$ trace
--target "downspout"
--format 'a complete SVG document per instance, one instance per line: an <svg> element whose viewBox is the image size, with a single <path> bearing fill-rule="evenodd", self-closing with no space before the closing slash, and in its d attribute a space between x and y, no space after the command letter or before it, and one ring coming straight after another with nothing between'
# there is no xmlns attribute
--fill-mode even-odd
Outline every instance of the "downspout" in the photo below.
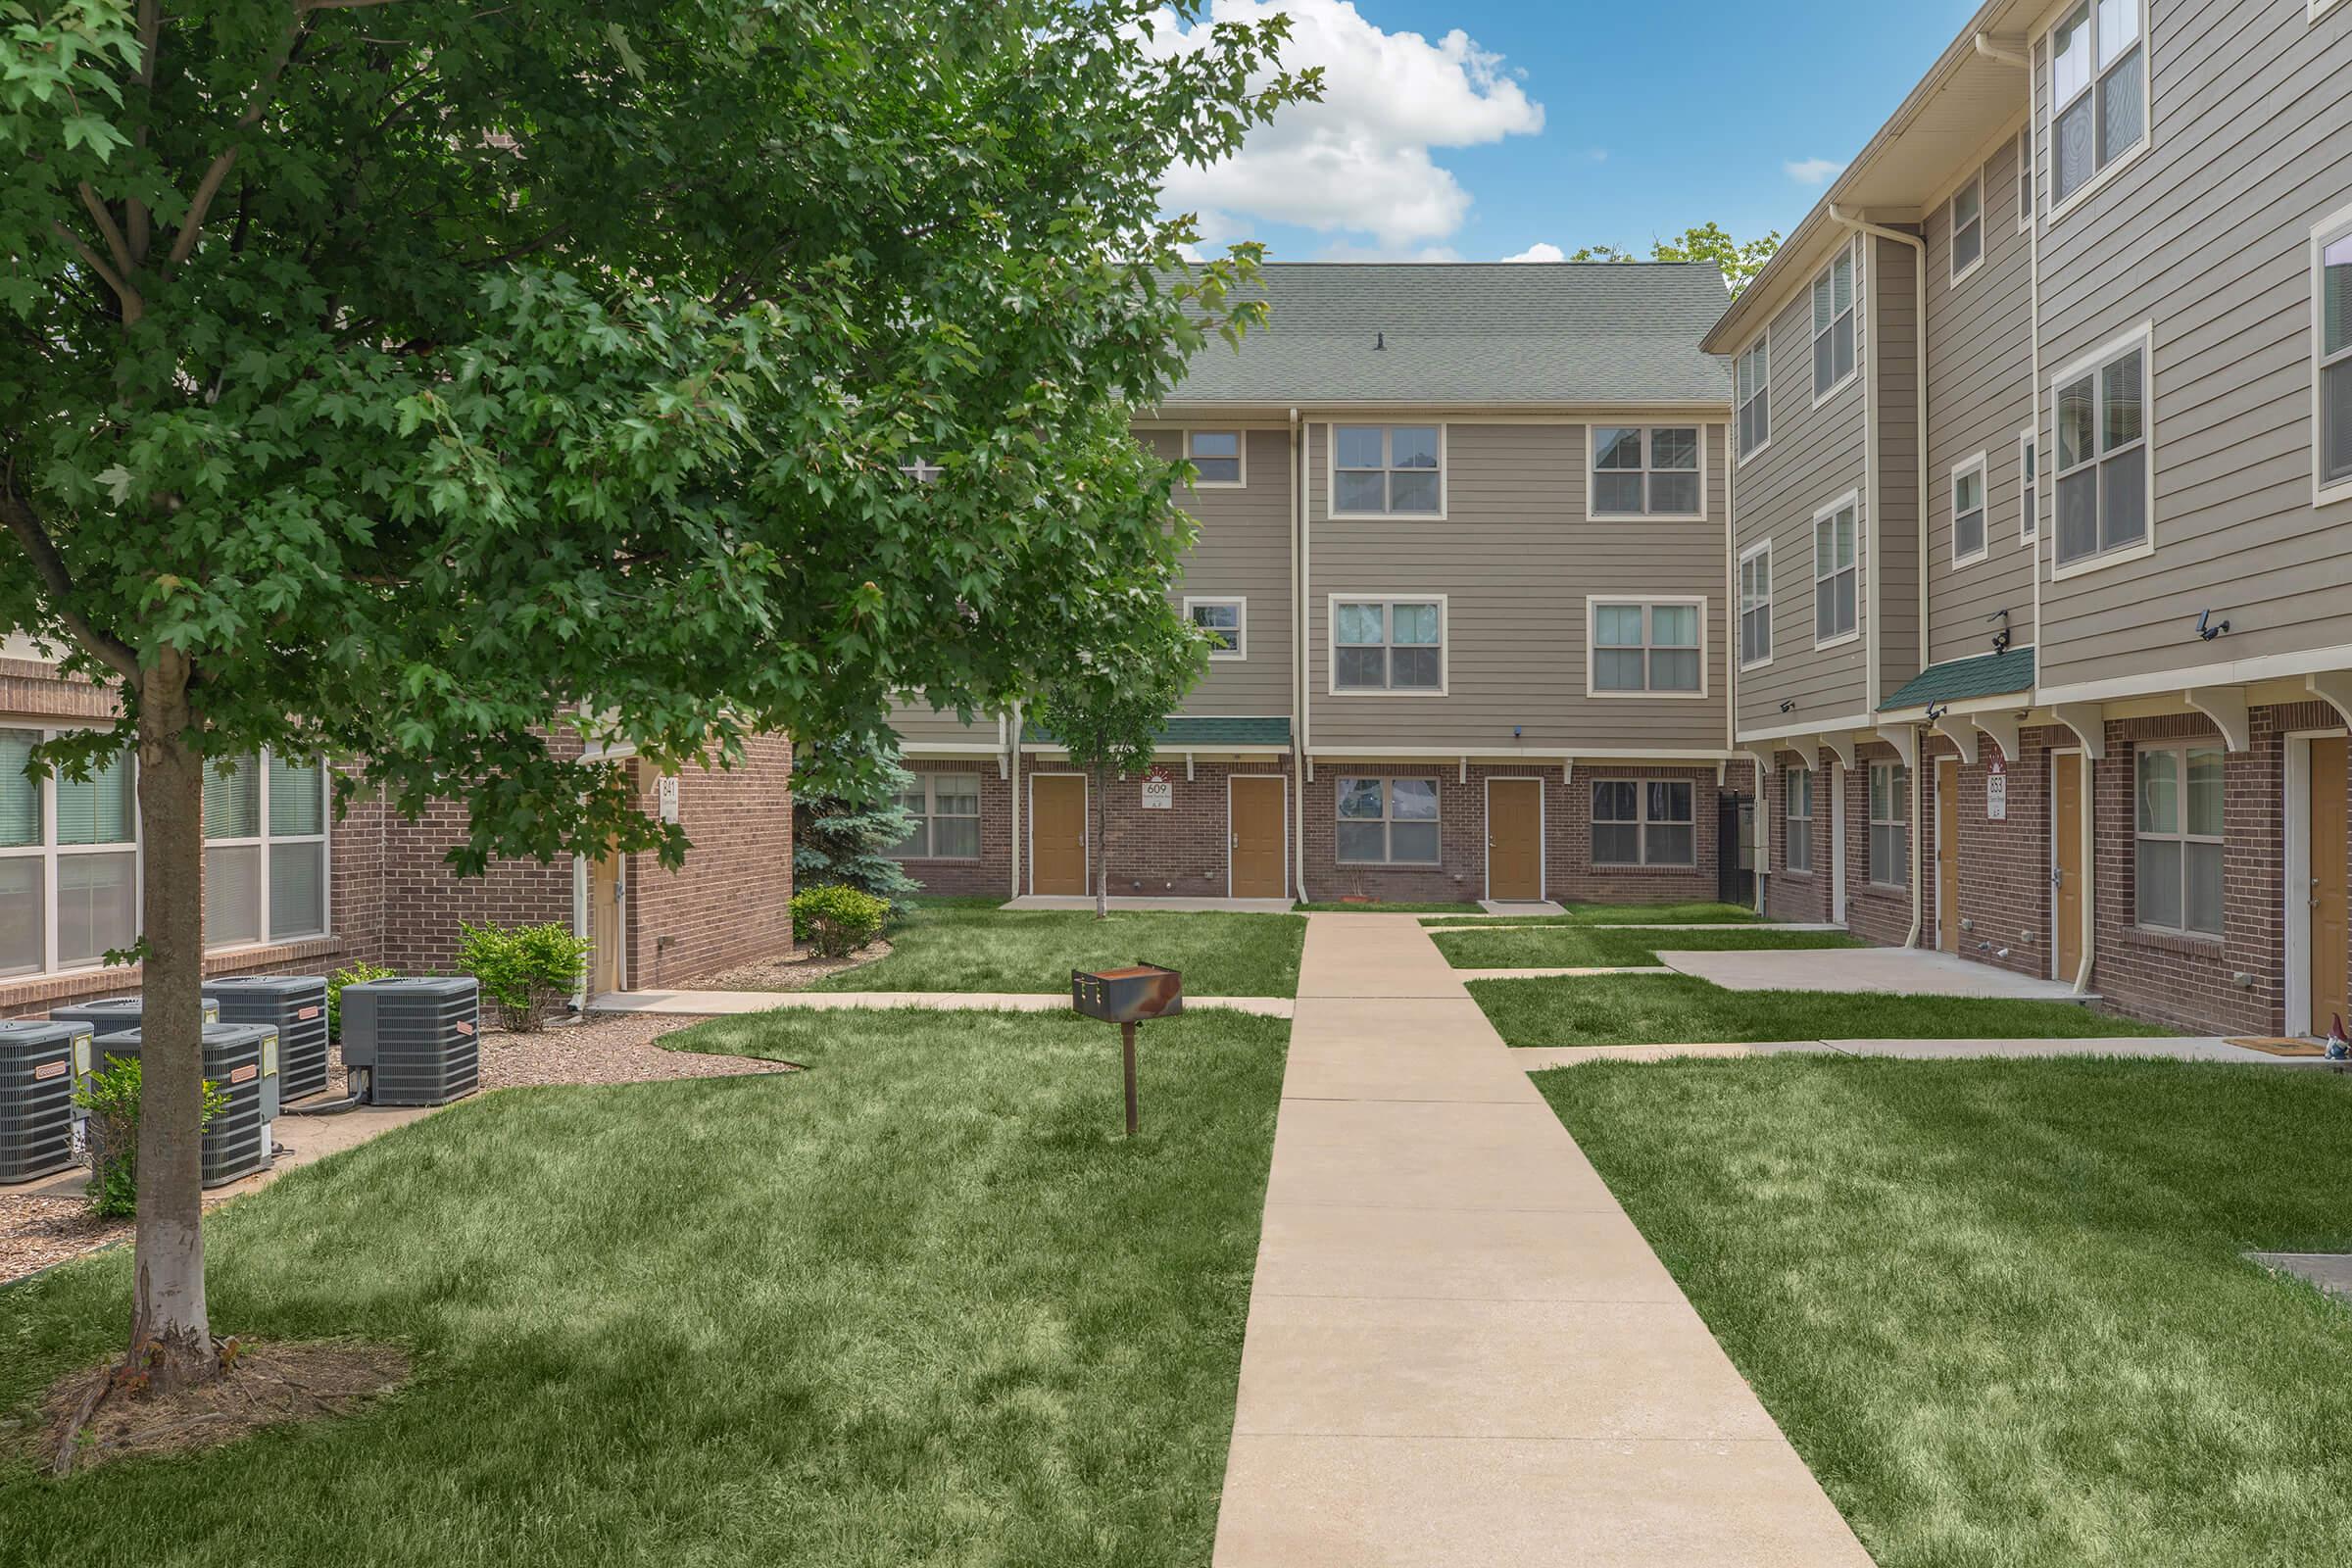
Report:
<svg viewBox="0 0 2352 1568"><path fill-rule="evenodd" d="M1306 800L1305 760L1310 735L1306 666L1307 532L1305 526L1307 446L1298 407L1289 411L1294 495L1291 510L1292 550L1294 576L1294 701L1299 729L1294 741L1294 830L1292 834L1295 892L1300 903L1309 899L1306 887L1305 827Z"/></svg>
<svg viewBox="0 0 2352 1568"><path fill-rule="evenodd" d="M1908 853L1912 861L1907 880L1911 883L1911 922L1903 946L1907 950L1917 949L1924 925L1924 878L1921 873L1922 858L1919 852L1924 843L1924 789L1922 783L1923 768L1919 764L1928 761L1922 751L1922 733L1917 726L1911 726L1913 765L1910 769L1911 817Z"/></svg>
<svg viewBox="0 0 2352 1568"><path fill-rule="evenodd" d="M1833 205L1830 218L1852 230L1905 245L1914 253L1915 313L1914 345L1916 510L1915 535L1919 631L1919 669L1930 665L1930 579L1927 539L1930 485L1928 467L1929 382L1927 345L1927 248L1925 238L1848 216ZM1877 535L1876 455L1877 435L1875 421L1870 431L1871 449L1866 477L1872 488L1873 536ZM1871 587L1874 612L1879 609L1878 572L1875 560ZM1881 694L1874 679L1869 696L1874 712ZM1875 318L1869 352L1875 357L1879 350ZM1867 379L1864 389L1867 419L1872 388ZM1875 625L1871 641L1874 651L1877 640ZM1874 655L1870 665L1875 675L1877 664Z"/></svg>
<svg viewBox="0 0 2352 1568"><path fill-rule="evenodd" d="M1023 863L1020 759L1021 738L1024 732L1023 705L1016 700L1012 709L1007 766L1011 802L1010 816L1011 834L1010 855L1010 897L1017 900L1021 896Z"/></svg>
<svg viewBox="0 0 2352 1568"><path fill-rule="evenodd" d="M1736 525L1738 453L1737 448L1738 394L1735 368L1734 417L1724 425L1726 493L1725 553L1727 603L1726 752L1736 752L1741 661L1744 653L1743 603L1740 599ZM1750 762L1755 794L1756 849L1754 910L1758 915L1765 913L1771 839L1768 832L1769 802L1764 769L1759 759Z"/></svg>

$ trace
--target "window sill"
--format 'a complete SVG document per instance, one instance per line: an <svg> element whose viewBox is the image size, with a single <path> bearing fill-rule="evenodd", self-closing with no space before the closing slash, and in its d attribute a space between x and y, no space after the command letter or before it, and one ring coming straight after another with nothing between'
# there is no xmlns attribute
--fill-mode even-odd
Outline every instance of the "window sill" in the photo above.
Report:
<svg viewBox="0 0 2352 1568"><path fill-rule="evenodd" d="M1769 438L1752 450L1738 456L1736 460L1736 467L1744 467L1747 464L1771 449L1774 441Z"/></svg>
<svg viewBox="0 0 2352 1568"><path fill-rule="evenodd" d="M1817 873L1809 869L1786 868L1780 874L1784 876L1800 880L1811 881Z"/></svg>
<svg viewBox="0 0 2352 1568"><path fill-rule="evenodd" d="M2144 128L2141 138L2135 146L2111 162L2077 190L2061 201L2055 201L2048 211L2045 221L2053 228L2068 216L2082 206L2123 172L2144 156L2152 147L2152 133ZM2146 57L2143 52L2143 81ZM2143 107L2147 101L2143 94Z"/></svg>
<svg viewBox="0 0 2352 1568"><path fill-rule="evenodd" d="M1592 860L1590 865L1592 870L1625 871L1642 871L1684 874L1695 872L1696 862L1611 862Z"/></svg>
<svg viewBox="0 0 2352 1568"><path fill-rule="evenodd" d="M2133 925L2126 928L2126 934L2134 946L2150 951L2203 957L2218 957L2226 952L2227 942L2225 936Z"/></svg>
<svg viewBox="0 0 2352 1568"><path fill-rule="evenodd" d="M2054 582L2069 580L2152 556L2156 552L2152 532L2137 543L2080 559L2070 564L2053 564L2051 578Z"/></svg>
<svg viewBox="0 0 2352 1568"><path fill-rule="evenodd" d="M1330 522L1400 522L1411 523L1448 520L1446 513L1389 513L1377 514L1344 513L1325 513L1324 520Z"/></svg>
<svg viewBox="0 0 2352 1568"><path fill-rule="evenodd" d="M1393 861L1377 862L1334 860L1335 866L1353 871L1408 871L1423 872L1443 869L1443 861L1413 862L1398 862Z"/></svg>
<svg viewBox="0 0 2352 1568"><path fill-rule="evenodd" d="M1954 557L1949 563L1949 569L1956 572L1984 563L1989 558L1989 544L1966 556Z"/></svg>
<svg viewBox="0 0 2352 1568"><path fill-rule="evenodd" d="M1765 669L1771 667L1775 661L1775 656L1769 655L1753 663L1743 662L1739 665L1740 671L1743 674Z"/></svg>
<svg viewBox="0 0 2352 1568"><path fill-rule="evenodd" d="M1956 289L1984 268L1985 261L1985 252L1981 249L1978 258L1960 271L1950 274L1947 281L1947 290Z"/></svg>
<svg viewBox="0 0 2352 1568"><path fill-rule="evenodd" d="M1709 521L1709 515L1704 513L1665 514L1645 513L1589 513L1584 519L1590 523L1699 522Z"/></svg>
<svg viewBox="0 0 2352 1568"><path fill-rule="evenodd" d="M2315 489L2313 506L2317 509L2352 501L2352 478L2331 484L2321 484Z"/></svg>
<svg viewBox="0 0 2352 1568"><path fill-rule="evenodd" d="M1826 391L1815 393L1810 407L1816 412L1836 401L1847 390L1860 382L1861 375L1858 369Z"/></svg>
<svg viewBox="0 0 2352 1568"><path fill-rule="evenodd" d="M1327 697L1334 699L1376 698L1443 698L1448 694L1445 689L1431 690L1360 689L1332 688L1327 691Z"/></svg>
<svg viewBox="0 0 2352 1568"><path fill-rule="evenodd" d="M1595 690L1589 687L1585 695L1590 700L1674 700L1705 701L1709 694L1704 691L1654 691L1650 690L1633 691Z"/></svg>
<svg viewBox="0 0 2352 1568"><path fill-rule="evenodd" d="M1860 635L1858 629L1839 634L1827 640L1818 640L1812 645L1816 652L1831 650L1858 641Z"/></svg>

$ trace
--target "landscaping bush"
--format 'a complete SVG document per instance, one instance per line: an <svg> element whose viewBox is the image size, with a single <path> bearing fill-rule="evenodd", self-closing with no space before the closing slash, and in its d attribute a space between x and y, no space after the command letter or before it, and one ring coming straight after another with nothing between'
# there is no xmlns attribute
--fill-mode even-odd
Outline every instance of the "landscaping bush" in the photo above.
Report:
<svg viewBox="0 0 2352 1568"><path fill-rule="evenodd" d="M329 1040L340 1041L340 997L345 986L397 977L397 970L363 960L333 972L327 982L327 1015Z"/></svg>
<svg viewBox="0 0 2352 1568"><path fill-rule="evenodd" d="M87 1114L85 1156L93 1172L87 1188L92 1214L104 1218L131 1217L136 1213L136 1162L142 1081L140 1059L107 1057L103 1068L93 1072L73 1095L74 1104ZM200 1129L228 1104L227 1096L209 1080L203 1082Z"/></svg>
<svg viewBox="0 0 2352 1568"><path fill-rule="evenodd" d="M850 887L837 885L806 889L794 897L790 904L796 941L811 944L820 957L843 957L867 945L879 935L891 909L887 901Z"/></svg>
<svg viewBox="0 0 2352 1568"><path fill-rule="evenodd" d="M477 979L483 998L497 1007L502 1025L514 1033L537 1032L565 1003L578 986L592 944L556 923L506 928L461 922L462 937L458 958L458 969Z"/></svg>

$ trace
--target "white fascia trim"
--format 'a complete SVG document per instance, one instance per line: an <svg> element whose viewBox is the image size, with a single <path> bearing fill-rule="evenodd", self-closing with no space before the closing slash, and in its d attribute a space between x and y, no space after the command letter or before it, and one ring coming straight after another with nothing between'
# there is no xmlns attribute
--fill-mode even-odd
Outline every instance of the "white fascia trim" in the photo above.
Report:
<svg viewBox="0 0 2352 1568"><path fill-rule="evenodd" d="M1841 716L1823 718L1809 718L1776 726L1740 729L1738 737L1743 747L1748 743L1835 733L1872 730L1882 721L1881 716L1864 711Z"/></svg>
<svg viewBox="0 0 2352 1568"><path fill-rule="evenodd" d="M1001 755L1004 749L1002 744L954 742L901 744L900 755L904 758L983 756Z"/></svg>
<svg viewBox="0 0 2352 1568"><path fill-rule="evenodd" d="M2206 665L2042 687L2035 694L2039 705L2109 702L2148 696L2178 696L2189 690L2352 670L2352 644L2306 651L2255 657Z"/></svg>

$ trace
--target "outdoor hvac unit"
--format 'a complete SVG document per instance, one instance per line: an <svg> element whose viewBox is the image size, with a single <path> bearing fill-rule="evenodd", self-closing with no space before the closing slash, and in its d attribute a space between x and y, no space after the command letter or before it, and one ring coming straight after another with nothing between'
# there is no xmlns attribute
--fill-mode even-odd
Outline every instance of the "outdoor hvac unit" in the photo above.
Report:
<svg viewBox="0 0 2352 1568"><path fill-rule="evenodd" d="M103 1040L137 1030L141 1027L143 1001L139 996L107 999L52 1008L49 1014L51 1021L82 1023L88 1025L96 1038ZM207 994L202 1004L204 1021L209 1025L222 1020L220 1004Z"/></svg>
<svg viewBox="0 0 2352 1568"><path fill-rule="evenodd" d="M478 982L468 977L385 979L345 986L340 998L343 1059L347 1068L367 1071L369 1083L368 1102L378 1105L436 1106L470 1095L479 1087Z"/></svg>
<svg viewBox="0 0 2352 1568"><path fill-rule="evenodd" d="M35 1020L0 1020L0 1183L20 1182L73 1167L77 1161L73 1133L72 1097L80 1067L86 1064L93 1043L93 1033L87 1024Z"/></svg>
<svg viewBox="0 0 2352 1568"><path fill-rule="evenodd" d="M201 1184L210 1189L268 1169L272 1152L272 1123L278 1112L278 1035L272 1026L254 1024L209 1024L203 1030L202 1076L227 1098L227 1104L206 1124L200 1152ZM142 1042L138 1031L97 1041L98 1068L109 1060L140 1057Z"/></svg>
<svg viewBox="0 0 2352 1568"><path fill-rule="evenodd" d="M207 1002L218 1005L220 1020L230 1024L264 1024L277 1029L279 1096L288 1103L324 1091L329 1077L325 978L317 976L257 976L216 980L202 987Z"/></svg>

